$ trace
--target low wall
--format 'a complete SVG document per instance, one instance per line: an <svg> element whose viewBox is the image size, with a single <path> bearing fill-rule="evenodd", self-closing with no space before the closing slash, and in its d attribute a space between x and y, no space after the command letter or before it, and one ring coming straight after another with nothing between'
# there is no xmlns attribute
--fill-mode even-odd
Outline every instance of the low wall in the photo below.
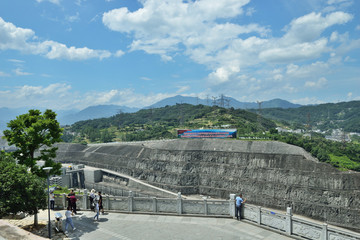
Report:
<svg viewBox="0 0 360 240"><path fill-rule="evenodd" d="M162 214L187 215L196 215L206 217L227 217L231 218L235 216L235 202L234 200L235 194L230 194L230 200L211 200L207 199L199 200L194 200L184 199L179 192L177 198L134 197L130 190L128 197L110 196L109 195L103 196L104 206L105 210L110 211L133 213L137 212L141 213ZM313 221L305 220L293 216L289 207L286 214L276 211L270 210L257 206L249 204L244 204L242 217L247 221L256 224L260 227L265 227L282 233L289 236L295 236L307 239L322 240L334 239L349 240L353 240L360 239L360 234L339 228L331 227L326 224L320 224ZM90 205L89 198L86 193L85 195L77 195L77 209L84 210L90 210ZM65 209L67 205L67 198L65 194L60 195L55 194L55 207L58 209Z"/></svg>

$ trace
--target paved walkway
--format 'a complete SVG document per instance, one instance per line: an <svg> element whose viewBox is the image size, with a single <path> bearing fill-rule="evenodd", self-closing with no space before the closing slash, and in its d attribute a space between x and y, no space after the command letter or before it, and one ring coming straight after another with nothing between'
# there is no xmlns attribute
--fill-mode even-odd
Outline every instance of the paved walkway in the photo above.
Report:
<svg viewBox="0 0 360 240"><path fill-rule="evenodd" d="M109 213L101 214L99 221L93 221L94 212L87 211L81 212L77 215L73 217L74 224L77 229L74 232L69 225L69 233L67 237L70 239L80 239L82 240L103 239L139 240L143 239L150 240L167 239L178 240L182 239L203 240L222 239L220 240L245 239L253 240L260 239L274 240L291 239L290 238L268 230L255 226L244 221L240 222L229 218L215 218L197 217L179 216L159 215L137 214L115 213ZM39 220L47 220L47 211L44 211L39 214ZM64 216L65 211L55 211L60 213ZM54 220L54 212L52 211L51 216ZM31 215L28 219L34 219Z"/></svg>

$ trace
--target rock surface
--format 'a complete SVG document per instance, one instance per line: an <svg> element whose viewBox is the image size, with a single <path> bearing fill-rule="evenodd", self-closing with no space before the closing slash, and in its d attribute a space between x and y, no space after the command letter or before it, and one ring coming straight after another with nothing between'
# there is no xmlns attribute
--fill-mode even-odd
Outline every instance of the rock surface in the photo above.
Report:
<svg viewBox="0 0 360 240"><path fill-rule="evenodd" d="M360 231L360 173L352 172L342 172L325 163L320 163L302 148L278 142L268 141L248 141L209 139L177 139L178 140L103 144L86 145L74 144L59 144L56 161L78 163L96 167L109 169L135 177L168 190L185 194L201 194L228 199L230 193L243 193L250 203L273 208L284 209L291 205L294 213L299 214L336 225L353 229Z"/></svg>

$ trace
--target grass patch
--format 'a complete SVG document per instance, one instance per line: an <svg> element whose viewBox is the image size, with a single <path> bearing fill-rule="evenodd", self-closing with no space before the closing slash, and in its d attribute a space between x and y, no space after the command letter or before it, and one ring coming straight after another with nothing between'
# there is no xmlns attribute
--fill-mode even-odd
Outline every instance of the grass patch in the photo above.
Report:
<svg viewBox="0 0 360 240"><path fill-rule="evenodd" d="M360 167L360 163L358 162L353 161L346 156L338 156L331 154L329 154L330 158L330 164L331 164L336 167L340 169L338 170L342 170L345 171L349 169L355 169Z"/></svg>

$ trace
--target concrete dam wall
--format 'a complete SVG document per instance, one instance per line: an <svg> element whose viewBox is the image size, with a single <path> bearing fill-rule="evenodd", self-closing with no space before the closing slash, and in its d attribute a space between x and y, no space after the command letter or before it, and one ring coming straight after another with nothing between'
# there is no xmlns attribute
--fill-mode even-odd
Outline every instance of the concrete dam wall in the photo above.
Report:
<svg viewBox="0 0 360 240"><path fill-rule="evenodd" d="M199 194L228 199L230 193L243 193L250 203L262 206L285 210L289 206L293 208L293 212L332 224L360 231L360 173L352 172L342 172L325 163L320 163L302 148L278 142L266 141L248 141L209 139L178 139L174 140L146 142L139 142L85 145L75 144L59 144L56 161L77 163L111 170L126 174L167 190L181 193L185 195L192 194Z"/></svg>

